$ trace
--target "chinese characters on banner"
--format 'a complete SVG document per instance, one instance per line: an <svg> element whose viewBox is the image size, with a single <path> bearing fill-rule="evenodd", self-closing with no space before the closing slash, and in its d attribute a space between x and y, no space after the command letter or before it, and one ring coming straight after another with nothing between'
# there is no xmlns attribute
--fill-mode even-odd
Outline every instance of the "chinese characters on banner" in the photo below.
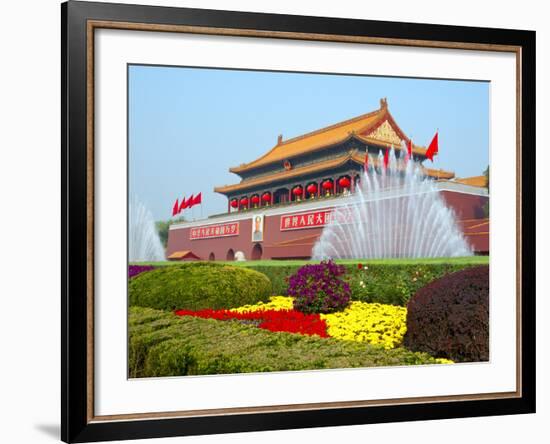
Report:
<svg viewBox="0 0 550 444"><path fill-rule="evenodd" d="M282 215L280 219L280 230L283 231L299 229L315 228L324 226L330 223L334 214L332 209L315 211L305 213L285 215ZM344 216L347 214L340 210L337 214L345 221L346 217Z"/></svg>
<svg viewBox="0 0 550 444"><path fill-rule="evenodd" d="M280 227L281 231L296 230L300 230L306 228L314 228L323 227L331 222L332 218L337 217L340 222L348 224L353 222L353 214L348 210L340 210L334 211L334 209L330 209L328 210L312 211L307 213L291 214L285 214L281 216L281 225Z"/></svg>
<svg viewBox="0 0 550 444"><path fill-rule="evenodd" d="M190 234L190 240L206 239L211 238L231 236L235 236L239 235L239 222L233 222L229 223L219 224L192 228L189 232Z"/></svg>

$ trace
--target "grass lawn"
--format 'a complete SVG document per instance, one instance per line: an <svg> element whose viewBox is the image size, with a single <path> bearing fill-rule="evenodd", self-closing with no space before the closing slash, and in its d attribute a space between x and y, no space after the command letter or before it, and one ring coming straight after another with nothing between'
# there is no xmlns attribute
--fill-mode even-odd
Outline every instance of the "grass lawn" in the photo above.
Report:
<svg viewBox="0 0 550 444"><path fill-rule="evenodd" d="M489 264L489 256L470 256L466 257L417 258L395 259L352 259L336 260L337 263L345 264L366 263L374 265L394 265L427 264L453 264L460 265L464 264L473 265L480 265ZM229 262L221 261L216 261L222 263L227 263L236 266L300 266L309 263L318 263L318 261L304 260L259 260L257 261L247 261L239 262L233 261ZM166 265L175 265L183 263L179 261L159 261L157 262L141 262L132 264L161 266Z"/></svg>

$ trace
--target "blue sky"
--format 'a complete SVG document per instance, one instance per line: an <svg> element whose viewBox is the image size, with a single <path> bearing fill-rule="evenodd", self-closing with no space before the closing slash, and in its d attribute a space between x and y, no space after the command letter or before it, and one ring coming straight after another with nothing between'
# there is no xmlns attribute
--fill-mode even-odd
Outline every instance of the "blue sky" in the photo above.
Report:
<svg viewBox="0 0 550 444"><path fill-rule="evenodd" d="M203 191L203 205L188 216L198 217L227 211L226 197L213 192L213 186L239 182L239 177L229 172L229 167L254 160L276 145L278 133L286 139L377 109L380 97L387 97L389 109L401 129L418 144L427 145L438 128L440 152L433 165L438 168L454 171L457 177L480 175L489 163L489 83L481 82L338 75L289 73L153 66L129 66L129 193L138 197L151 211L156 220L169 219L175 198Z"/></svg>

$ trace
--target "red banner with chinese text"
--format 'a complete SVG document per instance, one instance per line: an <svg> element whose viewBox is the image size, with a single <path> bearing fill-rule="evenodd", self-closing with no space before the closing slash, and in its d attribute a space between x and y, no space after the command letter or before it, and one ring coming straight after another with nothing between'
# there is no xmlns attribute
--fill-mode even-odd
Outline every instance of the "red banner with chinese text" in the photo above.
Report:
<svg viewBox="0 0 550 444"><path fill-rule="evenodd" d="M229 223L219 224L199 227L195 227L191 228L189 232L190 240L207 239L220 237L235 236L239 235L239 222L233 222Z"/></svg>
<svg viewBox="0 0 550 444"><path fill-rule="evenodd" d="M312 212L297 214L282 215L280 219L280 230L283 231L299 229L313 228L322 227L330 223L333 210L329 208L329 210L314 211Z"/></svg>

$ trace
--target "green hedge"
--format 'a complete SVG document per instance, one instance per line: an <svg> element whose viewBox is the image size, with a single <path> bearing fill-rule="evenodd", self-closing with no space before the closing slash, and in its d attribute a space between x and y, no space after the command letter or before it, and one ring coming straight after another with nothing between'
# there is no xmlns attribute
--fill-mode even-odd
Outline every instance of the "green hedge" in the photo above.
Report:
<svg viewBox="0 0 550 444"><path fill-rule="evenodd" d="M161 267L136 276L129 281L129 302L131 306L140 306L166 310L181 309L188 309L197 310L207 308L218 309L227 308L256 303L260 301L267 301L272 292L271 282L266 276L254 270L245 268L213 263L194 262L167 267Z"/></svg>
<svg viewBox="0 0 550 444"><path fill-rule="evenodd" d="M367 261L361 262L363 269L358 269L358 263L345 263L346 273L343 277L350 285L352 293L352 299L367 302L374 302L404 306L415 292L422 287L443 275L476 265L476 261L425 262L420 262L371 263ZM274 295L287 295L287 277L297 272L301 265L256 265L252 262L248 262L245 267L265 274L271 281Z"/></svg>
<svg viewBox="0 0 550 444"><path fill-rule="evenodd" d="M192 375L223 374L253 372L284 371L330 368L344 368L401 365L434 364L435 360L427 354L409 351L403 348L388 350L375 346L352 342L286 333L274 333L234 321L221 321L189 317L178 317L168 312L139 307L131 307L129 313L129 378Z"/></svg>

